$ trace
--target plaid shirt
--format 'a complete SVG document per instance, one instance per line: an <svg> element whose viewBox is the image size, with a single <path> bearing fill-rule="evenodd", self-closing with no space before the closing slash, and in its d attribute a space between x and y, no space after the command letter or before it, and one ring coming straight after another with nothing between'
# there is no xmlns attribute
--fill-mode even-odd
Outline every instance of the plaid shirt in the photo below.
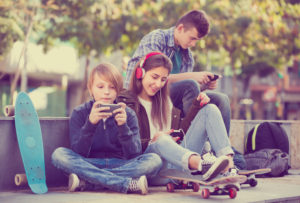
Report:
<svg viewBox="0 0 300 203"><path fill-rule="evenodd" d="M124 87L128 89L131 78L132 73L135 67L137 62L144 56L150 52L155 51L159 51L165 54L171 59L176 51L175 47L174 38L174 31L175 27L174 27L164 30L159 29L155 30L144 36L140 42L139 46L131 59L128 64L125 83L124 82ZM189 72L193 71L194 63L194 59L193 59L191 51L188 49L180 49L181 51L180 50L182 57L182 62L180 70L181 73L185 72Z"/></svg>

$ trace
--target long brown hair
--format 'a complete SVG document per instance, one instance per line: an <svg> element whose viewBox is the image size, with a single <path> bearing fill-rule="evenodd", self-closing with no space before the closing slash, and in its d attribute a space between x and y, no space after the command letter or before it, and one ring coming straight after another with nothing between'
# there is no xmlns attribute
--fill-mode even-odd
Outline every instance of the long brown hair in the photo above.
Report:
<svg viewBox="0 0 300 203"><path fill-rule="evenodd" d="M131 77L130 90L137 95L139 95L142 91L143 90L142 79L138 79L135 74L137 68L143 68L146 72L154 68L162 66L168 70L168 73L170 73L172 69L172 63L170 59L165 55L161 53L155 55L151 55L151 53L149 53L138 62L135 68ZM155 95L150 97L151 101L152 101L151 116L153 123L159 126L160 130L164 129L163 128L167 123L168 116L170 115L169 108L169 100L168 102L169 94L167 82ZM148 57L146 57L150 55L152 56Z"/></svg>

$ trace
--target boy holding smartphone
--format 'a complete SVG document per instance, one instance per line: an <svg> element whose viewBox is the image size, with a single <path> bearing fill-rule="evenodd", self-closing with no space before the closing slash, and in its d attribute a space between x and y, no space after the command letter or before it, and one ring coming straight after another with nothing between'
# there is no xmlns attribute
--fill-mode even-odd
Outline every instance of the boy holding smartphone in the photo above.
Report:
<svg viewBox="0 0 300 203"><path fill-rule="evenodd" d="M162 161L158 155L152 153L148 154L142 154L138 123L137 118L135 113L123 103L114 104L116 98L122 87L122 74L111 64L105 63L98 66L92 70L87 84L89 92L93 99L79 106L73 110L70 120L69 130L71 149L61 147L55 150L52 155L52 161L55 167L69 174L69 191L84 190L88 185L97 188L107 188L118 192L127 193L136 192L147 195L148 187L146 176L150 177L155 175L162 165Z"/></svg>

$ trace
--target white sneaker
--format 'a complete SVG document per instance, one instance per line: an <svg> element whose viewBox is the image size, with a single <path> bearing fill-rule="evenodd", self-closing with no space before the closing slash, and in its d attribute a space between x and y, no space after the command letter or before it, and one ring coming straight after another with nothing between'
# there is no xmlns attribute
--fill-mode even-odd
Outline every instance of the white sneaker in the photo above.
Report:
<svg viewBox="0 0 300 203"><path fill-rule="evenodd" d="M148 192L148 186L147 179L145 175L142 176L138 179L132 179L129 185L128 192L132 193L133 191L134 193L138 192L143 195L146 195Z"/></svg>
<svg viewBox="0 0 300 203"><path fill-rule="evenodd" d="M217 158L218 157L212 156L206 156L204 155L201 163L202 167L202 171L203 179L207 181L208 181L214 178L218 175L228 166L229 162L229 160L227 156L221 156Z"/></svg>
<svg viewBox="0 0 300 203"><path fill-rule="evenodd" d="M68 188L69 192L73 192L79 187L80 181L77 175L73 173L72 172L69 176Z"/></svg>
<svg viewBox="0 0 300 203"><path fill-rule="evenodd" d="M84 190L85 186L86 185L84 180L80 180L76 174L75 173L71 173L69 176L68 188L69 192L72 192L80 190L80 191Z"/></svg>
<svg viewBox="0 0 300 203"><path fill-rule="evenodd" d="M214 162L218 159L217 158L212 152L208 152L202 155L202 159L205 160L209 161L213 163Z"/></svg>

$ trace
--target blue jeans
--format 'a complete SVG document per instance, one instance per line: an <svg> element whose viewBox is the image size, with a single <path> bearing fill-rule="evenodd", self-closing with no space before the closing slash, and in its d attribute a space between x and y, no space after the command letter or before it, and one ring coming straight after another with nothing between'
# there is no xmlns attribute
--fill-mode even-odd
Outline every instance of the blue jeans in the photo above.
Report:
<svg viewBox="0 0 300 203"><path fill-rule="evenodd" d="M181 144L183 146L191 150L201 154L204 147L205 142L209 140L211 146L217 157L223 155L233 154L234 153L231 146L221 114L218 108L213 104L207 104L199 111L193 120Z"/></svg>
<svg viewBox="0 0 300 203"><path fill-rule="evenodd" d="M181 146L177 144L172 140L171 136L167 135L160 136L155 142L149 144L145 152L157 153L161 157L163 162L163 166L161 170L168 168L178 168L184 170L189 170L188 162L189 158L192 154L201 154L204 147L205 142L209 140L217 156L232 154L234 153L231 147L221 115L221 114L217 107L213 104L209 104L205 106L198 112L186 134L181 144ZM166 184L169 180L164 178L156 177L149 179L149 183L153 185L161 185Z"/></svg>
<svg viewBox="0 0 300 203"><path fill-rule="evenodd" d="M52 162L54 166L68 174L73 173L77 174L80 179L84 180L93 185L103 187L119 192L126 193L128 189L129 184L132 178L138 178L143 175L145 175L148 177L156 176L162 165L161 158L156 154L150 153L141 155L135 158L128 160L119 159L115 158L86 158L76 153L70 149L61 147L55 150L52 155Z"/></svg>
<svg viewBox="0 0 300 203"><path fill-rule="evenodd" d="M198 83L194 80L183 80L178 82L171 84L170 89L170 96L174 106L182 110L183 112L182 117L188 112L191 105L194 99L198 96L200 92L200 88ZM231 113L230 102L228 96L222 93L218 92L210 91L206 91L207 96L210 98L210 104L215 104L219 109L221 113L228 137L230 130ZM234 158L234 162L237 167L241 169L244 169L246 165L245 159L244 159L243 155L233 148L235 153Z"/></svg>
<svg viewBox="0 0 300 203"><path fill-rule="evenodd" d="M161 158L163 163L161 168L160 171L171 168L176 168L182 170L190 170L188 161L190 156L197 153L191 151L182 147L175 142L171 137L170 135L162 135L154 142L149 143L149 144L144 153L146 154L149 153L154 153L158 154ZM160 185L164 185L171 181L170 180L170 179L160 177L159 175L147 179L148 180L148 184L156 186Z"/></svg>
<svg viewBox="0 0 300 203"><path fill-rule="evenodd" d="M171 136L166 134L159 137L158 138L155 142L150 142L144 153L154 153L158 154L161 158L163 162L163 167L161 168L165 168L169 163L174 165L184 170L190 170L188 161L190 156L194 154L198 154L198 153L190 151L190 150L180 146L173 140Z"/></svg>

